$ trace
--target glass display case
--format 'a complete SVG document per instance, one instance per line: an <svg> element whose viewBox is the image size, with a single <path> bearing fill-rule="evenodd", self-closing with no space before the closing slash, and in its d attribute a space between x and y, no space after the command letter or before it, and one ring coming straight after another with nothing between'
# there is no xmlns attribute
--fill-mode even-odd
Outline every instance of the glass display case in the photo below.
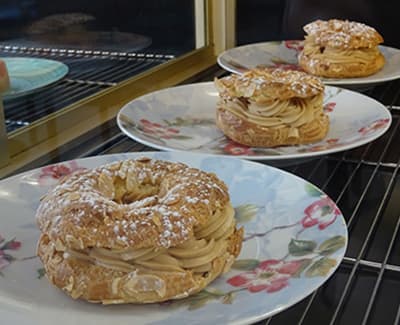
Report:
<svg viewBox="0 0 400 325"><path fill-rule="evenodd" d="M16 65L14 58L37 59L55 61L63 64L66 71L50 78L43 88L42 79L49 76L31 76L30 85L18 84L18 80L10 80L17 90L17 95L3 94L4 122L1 126L7 136L8 149L1 149L3 160L8 161L21 154L29 155L33 147L40 145L40 151L49 150L44 148L55 138L66 142L77 135L114 117L123 104L137 96L164 87L174 85L215 64L216 53L225 47L226 37L226 14L228 6L226 1L217 2L200 0L186 1L149 1L143 2L121 1L101 1L85 4L80 1L72 1L61 3L28 0L24 1L3 1L0 5L0 57Z"/></svg>

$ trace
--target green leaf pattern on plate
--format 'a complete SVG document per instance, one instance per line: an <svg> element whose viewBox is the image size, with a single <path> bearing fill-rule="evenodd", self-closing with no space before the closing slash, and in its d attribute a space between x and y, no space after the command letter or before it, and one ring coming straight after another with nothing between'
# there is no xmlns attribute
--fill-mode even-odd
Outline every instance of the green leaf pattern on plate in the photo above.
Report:
<svg viewBox="0 0 400 325"><path fill-rule="evenodd" d="M252 220L256 216L259 209L256 205L252 204L245 204L239 206L235 208L235 218L238 224L239 223L244 223Z"/></svg>
<svg viewBox="0 0 400 325"><path fill-rule="evenodd" d="M252 270L259 266L260 262L259 260L255 259L241 259L235 261L232 266L233 269L242 270Z"/></svg>
<svg viewBox="0 0 400 325"><path fill-rule="evenodd" d="M289 244L288 251L289 249L289 254L293 255L294 256L302 256L307 255L313 253L317 245L315 241L303 240L299 240L292 238Z"/></svg>
<svg viewBox="0 0 400 325"><path fill-rule="evenodd" d="M321 244L318 249L319 249L319 253L322 255L329 255L333 253L346 245L346 240L347 239L342 236L335 236L329 239L328 239Z"/></svg>
<svg viewBox="0 0 400 325"><path fill-rule="evenodd" d="M337 261L334 259L326 257L322 257L316 261L306 270L305 274L307 277L326 276L327 276L332 268L336 266Z"/></svg>
<svg viewBox="0 0 400 325"><path fill-rule="evenodd" d="M305 185L305 189L308 195L313 197L317 197L321 196L322 192L314 185L310 183L308 183Z"/></svg>
<svg viewBox="0 0 400 325"><path fill-rule="evenodd" d="M247 290L251 293L261 292L263 291L270 294L281 290L290 284L290 278L300 278L325 277L331 273L333 268L337 266L338 261L330 256L341 249L346 246L346 238L343 236L335 235L325 240L321 243L305 238L300 238L310 226L302 222L303 218L296 223L284 225L279 225L262 232L245 235L244 242L252 240L258 237L270 236L274 232L294 228L296 233L290 240L287 247L287 254L279 260L270 259L268 260L260 260L256 258L244 259L237 259L232 266L232 270L237 270L242 272L228 279L227 283L237 288L233 290L225 292L216 291L212 288L208 288L193 296L179 302L180 305L188 305L189 310L200 308L212 300L219 300L223 303L232 303L238 291ZM235 217L238 223L250 222L257 214L259 210L257 206L250 204L244 204L235 208L236 215ZM312 184L305 184L305 191L310 198L317 198L326 201L327 196ZM316 201L313 201L309 206L304 209L304 214L314 206ZM324 231L330 224L325 227L319 228L319 231Z"/></svg>

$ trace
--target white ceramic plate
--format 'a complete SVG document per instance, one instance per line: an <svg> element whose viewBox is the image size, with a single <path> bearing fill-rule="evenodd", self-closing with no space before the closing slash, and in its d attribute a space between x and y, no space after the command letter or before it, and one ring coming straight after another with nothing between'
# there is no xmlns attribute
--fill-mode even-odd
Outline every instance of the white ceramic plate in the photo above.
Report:
<svg viewBox="0 0 400 325"><path fill-rule="evenodd" d="M102 156L67 162L34 170L0 181L0 204L2 211L0 241L0 311L2 324L38 324L42 325L91 324L99 325L122 324L247 324L276 314L304 298L324 283L333 273L344 256L347 243L347 228L341 213L332 200L314 186L300 178L275 168L244 160L196 154L182 153L157 152L144 154L149 157L182 162L206 171L215 172L228 186L238 223L245 227L245 237L242 250L232 270L212 283L201 293L178 302L144 305L101 306L71 299L60 290L52 286L43 275L42 265L35 255L35 249L39 234L35 224L34 215L40 199L59 178L80 168L91 168L118 160L143 156L143 153Z"/></svg>
<svg viewBox="0 0 400 325"><path fill-rule="evenodd" d="M213 83L207 82L170 88L151 93L130 102L120 111L117 118L118 124L122 131L133 139L152 147L165 150L175 150L238 156L248 159L265 160L275 160L304 158L341 151L363 145L379 137L389 128L391 121L391 114L382 104L364 95L351 91L333 87L326 87L325 98L325 110L330 118L330 129L324 140L313 144L298 146L290 146L271 148L252 148L235 143L227 139L215 125L215 112L218 95Z"/></svg>
<svg viewBox="0 0 400 325"><path fill-rule="evenodd" d="M248 69L254 68L259 66L277 67L299 70L297 56L302 47L302 41L280 41L278 42L269 42L250 44L230 49L220 54L218 58L219 65L230 72L241 74ZM381 51L385 57L386 61L385 65L382 70L370 76L357 78L345 78L341 79L327 78L321 78L324 83L332 85L346 85L353 86L358 85L375 84L400 78L400 50L385 46L380 46Z"/></svg>
<svg viewBox="0 0 400 325"><path fill-rule="evenodd" d="M61 62L52 60L36 58L16 57L2 57L1 59L5 62L10 78L10 89L2 95L6 100L26 95L51 84L63 78L67 74L69 70L68 66Z"/></svg>

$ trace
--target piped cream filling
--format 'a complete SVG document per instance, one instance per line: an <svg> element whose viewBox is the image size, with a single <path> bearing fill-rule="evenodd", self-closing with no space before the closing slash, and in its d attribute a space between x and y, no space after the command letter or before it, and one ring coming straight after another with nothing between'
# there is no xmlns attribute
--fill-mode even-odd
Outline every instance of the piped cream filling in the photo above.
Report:
<svg viewBox="0 0 400 325"><path fill-rule="evenodd" d="M64 258L74 258L85 261L115 270L126 272L130 272L140 269L149 269L154 271L183 272L186 270L191 270L196 273L202 273L210 271L212 267L212 261L226 252L229 237L235 232L234 208L229 204L225 209L216 212L210 219L208 223L194 230L194 238L178 246L169 248L152 248L113 250L102 248L90 248L81 251L73 250L66 248Z"/></svg>
<svg viewBox="0 0 400 325"><path fill-rule="evenodd" d="M319 94L309 98L293 98L286 100L282 100L266 98L259 98L256 102L249 99L245 100L236 98L224 98L220 101L219 106L224 109L241 118L256 124L262 127L275 128L290 127L293 131L293 136L297 135L296 129L313 121L315 117L322 113L323 103L323 94Z"/></svg>
<svg viewBox="0 0 400 325"><path fill-rule="evenodd" d="M315 60L321 60L334 64L346 64L354 63L365 64L365 65L369 64L377 58L381 54L378 47L369 48L351 49L342 49L329 47L323 48L321 46L311 42L306 41L304 47L303 52L306 56L311 58Z"/></svg>

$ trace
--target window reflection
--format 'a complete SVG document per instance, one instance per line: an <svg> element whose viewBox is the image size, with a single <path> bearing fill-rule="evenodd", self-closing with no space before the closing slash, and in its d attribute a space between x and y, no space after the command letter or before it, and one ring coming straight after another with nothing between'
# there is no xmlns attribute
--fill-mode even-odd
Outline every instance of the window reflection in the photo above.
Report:
<svg viewBox="0 0 400 325"><path fill-rule="evenodd" d="M68 69L68 74L59 78L51 78L51 82L42 87L36 79L25 82L26 76L33 76L34 64L25 64L23 73L10 75L12 96L3 93L6 130L10 133L33 123L108 88L114 87L119 83L180 56L204 45L205 35L203 0L147 0L143 1L121 0L70 0L64 1L42 0L1 0L0 5L0 58L11 57L36 58L62 62ZM20 71L20 67L15 68L16 61L9 61L14 63L14 68L8 67L9 71L14 69Z"/></svg>
<svg viewBox="0 0 400 325"><path fill-rule="evenodd" d="M240 45L264 41L268 41L288 39L301 39L304 35L302 28L306 23L319 19L325 20L332 18L347 19L364 23L377 29L383 36L385 40L385 45L400 48L400 38L398 34L398 13L400 9L400 2L397 0L388 0L384 2L377 0L346 0L326 1L304 0L237 0L237 44Z"/></svg>
<svg viewBox="0 0 400 325"><path fill-rule="evenodd" d="M119 0L104 0L100 1L82 0L59 1L45 0L2 0L0 4L0 40L4 43L11 43L24 46L61 47L85 49L89 48L93 49L117 51L135 51L142 50L159 52L177 55L195 49L195 1L179 0L151 0L141 1Z"/></svg>

